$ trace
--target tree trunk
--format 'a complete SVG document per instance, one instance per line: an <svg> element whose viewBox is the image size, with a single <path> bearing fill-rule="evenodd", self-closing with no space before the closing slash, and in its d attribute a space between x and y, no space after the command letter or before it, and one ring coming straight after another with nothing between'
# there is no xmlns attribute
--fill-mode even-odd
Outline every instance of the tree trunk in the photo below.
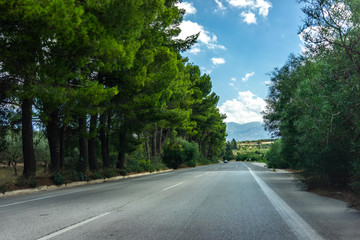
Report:
<svg viewBox="0 0 360 240"><path fill-rule="evenodd" d="M152 156L155 156L153 157L157 156L157 127L155 126L153 131L152 138Z"/></svg>
<svg viewBox="0 0 360 240"><path fill-rule="evenodd" d="M50 119L47 125L47 134L50 152L51 165L50 165L52 173L53 172L58 171L60 168L60 162L58 146L58 109L54 110L56 111L51 112L50 117Z"/></svg>
<svg viewBox="0 0 360 240"><path fill-rule="evenodd" d="M90 129L89 131L90 135L88 148L89 152L89 164L90 170L95 171L98 169L97 163L96 144L96 138L97 132L96 134L97 117L98 117L96 113L95 115L91 116L90 123Z"/></svg>
<svg viewBox="0 0 360 240"><path fill-rule="evenodd" d="M24 166L23 175L27 178L34 177L36 174L36 162L33 143L33 138L32 115L32 99L26 98L22 101L21 107L22 111L22 144L23 152Z"/></svg>
<svg viewBox="0 0 360 240"><path fill-rule="evenodd" d="M86 134L87 133L86 126L86 120L85 116L83 117L79 117L78 122L79 120L79 142L80 156L78 170L82 172L85 172L87 168L88 158L88 150Z"/></svg>
<svg viewBox="0 0 360 240"><path fill-rule="evenodd" d="M108 138L106 132L106 114L104 111L104 113L100 115L100 132L101 150L103 164L103 168L109 168L110 166L109 153L108 142L109 144Z"/></svg>
<svg viewBox="0 0 360 240"><path fill-rule="evenodd" d="M119 150L117 162L116 168L121 169L125 168L124 167L125 158L126 148L126 141L127 129L122 126L120 130L119 137Z"/></svg>
<svg viewBox="0 0 360 240"><path fill-rule="evenodd" d="M164 128L160 127L158 141L157 149L158 153L157 151L157 156L160 158L161 157L162 145L163 129Z"/></svg>
<svg viewBox="0 0 360 240"><path fill-rule="evenodd" d="M161 159L162 155L162 148L165 143L166 139L168 138L169 134L171 131L171 129L167 129L166 131L165 129L165 134L161 134L161 138L160 137L158 152L159 150L159 156ZM162 127L161 129L161 133L162 133Z"/></svg>
<svg viewBox="0 0 360 240"><path fill-rule="evenodd" d="M67 126L64 124L61 129L60 140L60 148L59 155L60 169L63 169L65 164L65 152L66 136L66 130Z"/></svg>
<svg viewBox="0 0 360 240"><path fill-rule="evenodd" d="M121 151L118 153L118 156L116 168L120 169L124 169L125 157L125 152Z"/></svg>
<svg viewBox="0 0 360 240"><path fill-rule="evenodd" d="M151 156L149 142L146 138L145 145L145 147L147 155L147 160L150 161L151 160Z"/></svg>
<svg viewBox="0 0 360 240"><path fill-rule="evenodd" d="M201 141L197 141L199 149L199 152L203 154L202 150L202 146Z"/></svg>

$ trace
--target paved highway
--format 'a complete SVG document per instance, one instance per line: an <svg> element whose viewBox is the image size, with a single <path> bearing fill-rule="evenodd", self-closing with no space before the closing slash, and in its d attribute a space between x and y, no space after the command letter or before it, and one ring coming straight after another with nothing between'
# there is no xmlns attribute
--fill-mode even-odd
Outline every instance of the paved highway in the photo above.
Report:
<svg viewBox="0 0 360 240"><path fill-rule="evenodd" d="M232 162L214 165L126 179L120 181L38 193L34 194L0 199L0 239L201 239L350 239L358 239L360 235L360 212L347 208L344 202L323 197L301 190L291 174L275 172L249 163Z"/></svg>

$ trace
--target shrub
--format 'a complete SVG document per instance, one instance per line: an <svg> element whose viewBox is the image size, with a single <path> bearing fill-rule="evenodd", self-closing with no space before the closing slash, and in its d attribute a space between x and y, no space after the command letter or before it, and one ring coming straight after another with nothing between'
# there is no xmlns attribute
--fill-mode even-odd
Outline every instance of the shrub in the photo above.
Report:
<svg viewBox="0 0 360 240"><path fill-rule="evenodd" d="M126 169L121 169L120 168L119 173L121 176L126 176L127 174L127 173Z"/></svg>
<svg viewBox="0 0 360 240"><path fill-rule="evenodd" d="M31 188L36 188L38 186L38 182L36 178L33 178L31 179L29 184Z"/></svg>
<svg viewBox="0 0 360 240"><path fill-rule="evenodd" d="M1 185L0 186L0 192L4 194L6 194L4 193L8 191L8 186L5 184Z"/></svg>
<svg viewBox="0 0 360 240"><path fill-rule="evenodd" d="M245 161L247 158L245 154L241 154L239 151L236 156L236 161Z"/></svg>
<svg viewBox="0 0 360 240"><path fill-rule="evenodd" d="M22 176L20 177L18 177L16 181L15 185L22 187L26 186L27 184L26 179Z"/></svg>
<svg viewBox="0 0 360 240"><path fill-rule="evenodd" d="M65 184L65 179L63 175L59 172L55 172L53 176L54 183L57 185L61 185Z"/></svg>
<svg viewBox="0 0 360 240"><path fill-rule="evenodd" d="M197 163L195 160L190 160L192 161L188 161L187 164L188 167L196 167Z"/></svg>
<svg viewBox="0 0 360 240"><path fill-rule="evenodd" d="M189 167L189 163L191 165L195 165L196 166L197 159L199 158L199 152L198 145L194 142L189 142L183 139L179 138L177 142L172 144L169 144L165 146L164 151L163 160L166 165L171 168L177 169L180 165L186 163Z"/></svg>
<svg viewBox="0 0 360 240"><path fill-rule="evenodd" d="M265 154L265 159L267 163L268 168L285 168L289 167L289 165L283 158L281 153L282 149L282 147L281 140L277 140L272 144L271 144L269 149Z"/></svg>
<svg viewBox="0 0 360 240"><path fill-rule="evenodd" d="M90 177L92 178L90 179L94 179L94 180L103 178L103 175L102 174L98 172L93 172L95 173L92 173Z"/></svg>
<svg viewBox="0 0 360 240"><path fill-rule="evenodd" d="M70 169L68 173L68 179L70 179L72 181L79 181L80 179L80 177L79 172L75 171L74 169Z"/></svg>
<svg viewBox="0 0 360 240"><path fill-rule="evenodd" d="M116 175L116 173L115 169L109 168L107 168L103 170L103 173L104 177L109 178L110 178Z"/></svg>

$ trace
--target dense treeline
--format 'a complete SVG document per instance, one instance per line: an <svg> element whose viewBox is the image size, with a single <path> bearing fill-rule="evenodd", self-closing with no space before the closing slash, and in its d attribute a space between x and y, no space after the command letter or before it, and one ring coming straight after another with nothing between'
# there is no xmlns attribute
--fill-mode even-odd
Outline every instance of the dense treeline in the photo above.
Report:
<svg viewBox="0 0 360 240"><path fill-rule="evenodd" d="M189 36L186 40L174 39L180 32L179 25L185 12L174 5L178 0L90 0L82 1L76 0L42 1L8 0L0 2L0 132L0 151L4 152L11 144L8 136L10 132L20 131L24 169L23 175L27 178L35 176L37 159L34 148L34 136L43 132L47 139L50 156L50 168L53 173L70 166L78 172L84 172L88 169L96 171L100 168L111 168L126 169L126 160L130 155L137 156L136 160L148 164L153 161L161 161L165 150L181 149L185 142L191 145L196 155L192 159L212 159L220 153L225 141L225 131L224 116L220 114L216 106L219 99L211 90L211 78L207 75L201 75L199 68L181 56L181 52L190 48L196 41L198 35Z"/></svg>
<svg viewBox="0 0 360 240"><path fill-rule="evenodd" d="M300 56L291 56L286 64L273 72L267 106L264 116L266 128L282 138L273 147L269 153L272 166L292 167L303 170L303 176L309 185L328 184L342 186L351 186L355 191L360 192L360 62L360 1L346 0L301 0L304 5L303 10L306 15L305 23L300 32L306 43L306 53Z"/></svg>

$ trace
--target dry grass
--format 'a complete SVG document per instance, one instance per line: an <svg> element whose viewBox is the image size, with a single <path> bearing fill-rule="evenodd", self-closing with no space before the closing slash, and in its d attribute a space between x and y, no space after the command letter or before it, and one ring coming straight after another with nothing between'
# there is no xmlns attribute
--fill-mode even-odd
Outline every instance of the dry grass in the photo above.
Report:
<svg viewBox="0 0 360 240"><path fill-rule="evenodd" d="M0 164L0 185L5 185L3 184L10 185L15 184L16 181L19 176L16 176L12 167L9 167L5 164ZM20 169L20 165L18 168L18 174L21 175L23 168L23 164Z"/></svg>

